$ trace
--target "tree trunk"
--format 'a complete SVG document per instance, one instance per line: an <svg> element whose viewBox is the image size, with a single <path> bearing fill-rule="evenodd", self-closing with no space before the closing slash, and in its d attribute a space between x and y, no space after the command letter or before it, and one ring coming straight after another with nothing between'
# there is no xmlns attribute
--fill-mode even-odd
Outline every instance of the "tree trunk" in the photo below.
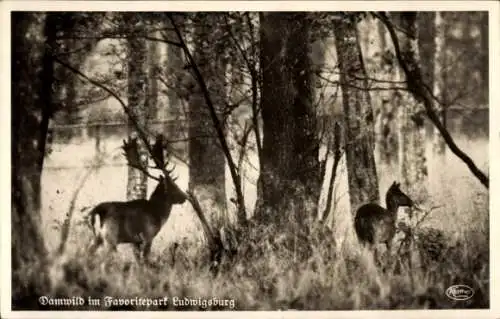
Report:
<svg viewBox="0 0 500 319"><path fill-rule="evenodd" d="M159 46L157 41L150 41L148 44L148 58L147 56L148 64L148 101L147 120L156 120L160 118L159 101L158 77L159 69L160 57ZM155 37L158 38L160 37L159 32L155 32Z"/></svg>
<svg viewBox="0 0 500 319"><path fill-rule="evenodd" d="M434 39L435 39L434 66L434 71L433 88L433 95L446 104L446 83L445 79L446 57L445 45L446 37L446 23L443 12L435 12L435 21L434 21L436 33ZM446 149L446 145L438 129L434 128L433 136L434 140L434 151L439 155L444 155ZM435 104L435 109L439 117L439 119L446 128L446 111L447 106L437 102Z"/></svg>
<svg viewBox="0 0 500 319"><path fill-rule="evenodd" d="M136 122L143 130L146 128L148 112L150 105L147 97L148 89L147 64L147 47L145 39L132 35L127 38L128 50L128 107L132 116L134 116ZM147 176L138 169L128 166L127 197L128 200L139 199L145 199L147 196ZM139 33L143 27L141 18L134 13L124 13L124 21L139 29L131 30ZM138 139L140 158L142 162L142 166L146 168L148 161L148 153L145 146L142 141ZM129 136L137 137L137 129L132 121L129 118Z"/></svg>
<svg viewBox="0 0 500 319"><path fill-rule="evenodd" d="M434 63L435 53L436 19L436 12L420 12L417 17L418 29L418 39L419 53L421 61L422 75L423 80L431 89L433 86L435 61Z"/></svg>
<svg viewBox="0 0 500 319"><path fill-rule="evenodd" d="M425 152L425 141L424 110L422 104L416 102L413 96L404 92L401 96L399 120L400 125L399 132L399 143L400 169L401 180L405 188L410 190L416 200L422 199L426 194L427 168ZM405 31L405 34L401 32L398 35L401 48L402 54L415 56L418 62L420 60L419 56L417 17L416 12L406 12L398 14L400 22L400 28ZM409 82L408 77L405 81ZM404 77L400 74L400 78Z"/></svg>
<svg viewBox="0 0 500 319"><path fill-rule="evenodd" d="M81 113L79 108L75 104L78 97L78 87L79 79L78 75L62 66L58 66L61 68L60 74L62 83L57 88L65 94L56 94L61 98L60 105L62 106L63 122L69 124L76 124L81 122ZM93 49L97 43L97 41L85 41L79 40L79 41L67 39L65 42L66 51L71 51L76 49L80 49L79 51L70 55L66 61L77 69L79 69L89 54ZM81 50L82 45L88 45L85 50Z"/></svg>
<svg viewBox="0 0 500 319"><path fill-rule="evenodd" d="M168 108L165 115L169 122L166 130L167 136L171 139L179 139L186 138L188 132L183 125L186 114L182 111L182 102L178 92L172 87L179 87L185 84L184 78L191 77L191 75L183 69L184 65L182 48L172 45L167 45L167 53L166 70L169 82L172 86L167 88ZM177 38L175 32L171 31L166 33L169 35L169 40L177 42ZM178 25L180 29L184 28L182 20L178 16Z"/></svg>
<svg viewBox="0 0 500 319"><path fill-rule="evenodd" d="M263 222L284 220L291 217L302 223L316 217L321 184L319 156L319 140L317 134L317 116L313 101L312 76L310 54L310 27L306 21L307 13L269 13L260 14L262 91L261 105L263 122L263 141L261 159L261 170L258 185L258 196L255 217Z"/></svg>
<svg viewBox="0 0 500 319"><path fill-rule="evenodd" d="M480 67L481 65L481 72L482 102L487 105L489 104L489 29L488 12L482 12L481 15L480 25L481 35L481 55L482 57Z"/></svg>
<svg viewBox="0 0 500 319"><path fill-rule="evenodd" d="M50 15L23 13L12 13L12 20L12 50L12 164L12 277L12 300L14 309L21 298L37 294L33 290L36 286L22 269L26 267L33 269L36 263L45 261L47 253L42 234L39 227L41 223L40 209L41 205L41 177L45 153L45 147L49 121L52 116L52 101L53 61L51 55L54 42L56 20Z"/></svg>
<svg viewBox="0 0 500 319"><path fill-rule="evenodd" d="M370 96L367 88L366 73L363 61L355 22L350 21L350 16L334 23L334 31L339 64L345 124L345 145L351 213L355 212L359 206L368 202L379 202L378 182L374 154L374 120Z"/></svg>
<svg viewBox="0 0 500 319"><path fill-rule="evenodd" d="M103 15L96 14L89 17L86 13L78 12L57 12L57 28L56 33L58 38L57 45L54 52L59 59L79 70L89 54L96 46L99 40L90 38L86 39L78 38L82 31L88 29L98 30ZM56 80L54 84L54 91L55 91L53 104L57 106L56 111L62 113L56 115L56 120L61 119L63 123L72 124L78 124L81 120L81 113L75 102L78 98L80 78L76 73L64 66L56 63L54 71Z"/></svg>
<svg viewBox="0 0 500 319"><path fill-rule="evenodd" d="M378 151L380 162L390 166L396 163L398 158L397 133L396 113L398 109L399 105L394 103L394 99L395 91L384 91L380 93L381 97L380 106L376 122L376 126L377 130L375 134L377 140L376 144ZM397 77L393 76L396 63L395 59L390 54L387 39L388 35L383 24L378 20L377 25L379 42L380 62L380 69L382 73L382 77L390 81L397 81Z"/></svg>
<svg viewBox="0 0 500 319"><path fill-rule="evenodd" d="M210 114L200 87L196 85L189 101L189 154L190 162L189 189L196 194L203 210L209 213L211 223L216 227L221 226L227 222L226 218L225 163L225 157L220 145L213 123L210 119ZM210 96L219 118L222 123L222 113L225 103L226 94L225 89L225 71L227 64L224 58L224 49L218 50L213 46L217 41L212 40L219 38L219 29L209 22L216 21L217 16L209 16L207 23L200 18L194 32L194 58L210 92Z"/></svg>

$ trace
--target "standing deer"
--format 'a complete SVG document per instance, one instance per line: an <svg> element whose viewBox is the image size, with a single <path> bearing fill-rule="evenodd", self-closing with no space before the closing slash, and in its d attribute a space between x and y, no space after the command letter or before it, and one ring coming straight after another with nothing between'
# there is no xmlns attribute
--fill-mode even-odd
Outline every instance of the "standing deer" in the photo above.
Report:
<svg viewBox="0 0 500 319"><path fill-rule="evenodd" d="M123 202L107 202L101 203L91 210L89 214L90 222L95 236L89 250L91 254L104 243L109 250L115 251L118 244L127 243L134 245L134 252L137 259L147 260L153 240L167 220L173 205L184 203L187 198L186 194L175 184L175 180L170 177L171 170L164 169L168 163L164 164L162 145L162 140L158 137L152 155L158 168L162 169L163 175L158 178L151 175L147 172L147 168L141 166L140 162L136 139L131 139L128 144L125 140L123 148L129 165L143 171L150 177L158 180L158 184L149 199L140 199Z"/></svg>
<svg viewBox="0 0 500 319"><path fill-rule="evenodd" d="M394 181L386 193L386 203L387 209L375 203L369 203L362 206L357 210L354 222L355 232L360 242L364 245L368 245L373 248L374 244L384 243L390 252L393 238L396 232L396 222L397 212L399 207L410 207L414 205L413 201L405 194L400 189L400 184Z"/></svg>

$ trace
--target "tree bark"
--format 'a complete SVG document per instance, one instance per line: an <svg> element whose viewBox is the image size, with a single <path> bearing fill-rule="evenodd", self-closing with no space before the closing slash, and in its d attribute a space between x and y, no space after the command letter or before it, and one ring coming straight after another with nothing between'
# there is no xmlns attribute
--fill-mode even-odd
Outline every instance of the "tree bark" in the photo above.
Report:
<svg viewBox="0 0 500 319"><path fill-rule="evenodd" d="M148 102L147 119L151 120L155 120L160 118L159 100L158 77L159 70L160 58L159 46L157 41L149 41L147 49L148 57L147 55L148 71ZM154 33L155 38L159 38L160 36L158 31Z"/></svg>
<svg viewBox="0 0 500 319"><path fill-rule="evenodd" d="M41 206L41 177L44 161L46 140L49 121L53 114L52 103L53 63L52 56L52 50L54 43L56 21L52 15L25 13L12 13L12 20L12 50L12 151L12 290L12 296L13 306L16 307L17 300L33 293L33 282L27 282L26 274L21 269L25 267L33 268L36 264L45 260L47 252L39 226L41 222L40 210Z"/></svg>
<svg viewBox="0 0 500 319"><path fill-rule="evenodd" d="M379 202L378 182L374 154L374 119L370 96L367 88L366 73L363 61L355 22L348 16L334 23L334 32L340 71L340 85L341 83L345 126L345 144L349 191L351 211L354 214L358 207L368 202ZM367 89L357 89L361 87Z"/></svg>
<svg viewBox="0 0 500 319"><path fill-rule="evenodd" d="M401 96L401 104L399 117L400 129L399 127L400 136L399 143L400 171L401 181L406 189L410 190L409 192L415 194L414 199L418 200L423 199L426 195L426 184L428 175L425 152L425 135L424 110L422 104L417 101L410 95L405 92ZM399 18L399 26L405 33L400 32L398 36L402 54L414 56L418 64L420 62L418 40L417 12L405 12L397 15ZM407 77L406 82L411 81Z"/></svg>
<svg viewBox="0 0 500 319"><path fill-rule="evenodd" d="M214 126L210 118L209 110L206 105L204 96L200 87L196 84L194 91L189 100L189 157L190 161L189 180L189 189L197 196L203 211L209 212L209 219L215 227L223 226L227 221L226 211L225 170L225 157L220 145ZM225 88L225 71L227 64L225 60L223 47L214 47L221 40L215 40L220 37L219 30L212 22L217 21L217 16L210 15L206 17L210 22L200 18L196 20L194 39L194 58L199 68L205 82L210 91L210 97L216 109L219 122L223 123L222 114L224 108L226 95Z"/></svg>
<svg viewBox="0 0 500 319"><path fill-rule="evenodd" d="M396 115L399 105L396 104L394 99L395 95L400 94L396 91L380 92L381 100L379 111L376 120L377 125L375 126L377 129L375 133L376 139L376 145L381 163L391 166L398 161L398 145ZM379 42L380 62L380 69L382 73L382 77L390 81L397 81L394 70L397 62L390 52L387 39L388 35L384 26L379 20L377 24Z"/></svg>
<svg viewBox="0 0 500 319"><path fill-rule="evenodd" d="M423 80L429 87L433 87L434 75L434 68L435 64L434 61L435 55L436 17L436 12L419 12L417 17L418 29L418 39L419 53L421 61L422 75Z"/></svg>
<svg viewBox="0 0 500 319"><path fill-rule="evenodd" d="M184 113L182 109L182 101L178 91L173 88L174 87L185 85L185 78L192 76L183 69L184 64L182 48L172 45L167 45L167 53L166 70L168 78L173 81L169 82L172 86L167 88L168 108L164 114L169 121L166 131L168 137L172 139L178 139L185 138L188 132L182 124L187 114ZM174 31L168 31L169 40L175 42L177 38ZM184 27L182 19L178 16L178 22L179 28L183 29Z"/></svg>
<svg viewBox="0 0 500 319"><path fill-rule="evenodd" d="M81 118L80 109L75 104L78 97L78 87L79 79L77 74L60 65L60 74L62 83L59 84L58 88L60 92L57 96L61 97L60 104L62 108L63 122L69 124L76 124L81 122ZM95 41L85 41L79 40L79 41L68 39L65 42L66 51L70 51L83 45L87 45L86 49L72 54L65 60L79 70L89 53L93 50L97 42Z"/></svg>
<svg viewBox="0 0 500 319"><path fill-rule="evenodd" d="M261 170L258 185L258 196L255 217L263 222L286 220L291 217L303 224L316 217L321 184L319 156L319 140L317 134L317 119L313 99L312 76L310 54L310 27L306 21L307 13L269 13L260 14L262 91L261 105L263 122L263 141L261 157Z"/></svg>
<svg viewBox="0 0 500 319"><path fill-rule="evenodd" d="M481 53L482 57L481 62L481 79L482 85L481 85L483 93L482 96L482 103L489 105L489 21L488 12L482 12L481 15L480 25L481 35Z"/></svg>
<svg viewBox="0 0 500 319"><path fill-rule="evenodd" d="M147 123L148 112L150 107L147 95L148 91L147 62L147 46L144 39L133 35L127 36L128 54L128 89L127 93L128 99L128 107L130 111L130 115L134 117L136 123L144 130ZM128 166L127 195L127 200L140 199L145 199L147 196L147 176L141 171L135 168ZM137 28L129 31L141 32L141 28L144 28L141 18L134 13L123 13L124 22ZM138 140L141 163L143 167L147 167L148 159L148 153L146 148L142 141ZM138 133L134 121L129 120L129 136L135 137Z"/></svg>
<svg viewBox="0 0 500 319"><path fill-rule="evenodd" d="M446 23L443 12L435 12L435 21L434 21L436 33L434 38L435 40L435 49L433 61L434 63L434 68L433 87L433 95L445 104L444 105L438 102L435 102L435 109L444 127L446 128L446 118L447 116L446 111L447 107L446 102L446 79L445 75L446 61ZM433 136L434 140L434 151L439 155L444 155L446 149L446 145L438 129L434 128Z"/></svg>

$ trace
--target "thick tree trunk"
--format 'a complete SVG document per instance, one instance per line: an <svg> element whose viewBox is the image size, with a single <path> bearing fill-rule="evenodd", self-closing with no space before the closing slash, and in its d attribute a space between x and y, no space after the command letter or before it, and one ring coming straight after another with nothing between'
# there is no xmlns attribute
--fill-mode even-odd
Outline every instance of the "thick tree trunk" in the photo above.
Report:
<svg viewBox="0 0 500 319"><path fill-rule="evenodd" d="M227 221L226 216L225 165L225 157L220 145L213 123L210 119L210 114L200 87L197 84L189 101L189 152L190 164L189 189L196 194L203 210L209 213L211 224L216 227L224 225ZM195 28L194 50L194 58L210 92L210 97L218 115L219 119L222 123L222 113L225 103L226 93L224 88L226 63L223 50L219 52L213 47L214 41L210 40L219 37L219 29L201 20ZM216 16L209 17L215 20Z"/></svg>
<svg viewBox="0 0 500 319"><path fill-rule="evenodd" d="M425 113L421 103L416 103L414 97L406 93L401 95L400 119L400 137L399 142L400 170L401 180L405 188L411 190L417 200L426 196L426 183L428 175L425 152L425 132L424 119ZM398 35L402 53L406 55L411 55L416 57L417 61L420 61L419 54L418 40L417 14L414 12L399 13L400 28L405 31L404 35L401 31ZM407 77L406 82L410 81Z"/></svg>
<svg viewBox="0 0 500 319"><path fill-rule="evenodd" d="M12 190L12 290L13 306L16 307L17 301L30 294L35 294L33 284L23 271L23 267L34 268L36 263L44 261L47 253L42 234L39 227L41 220L40 216L41 196L41 177L45 153L45 145L49 121L52 115L52 105L53 61L50 53L54 43L55 29L55 21L51 15L44 19L45 15L25 13L12 13L12 20L12 52Z"/></svg>
<svg viewBox="0 0 500 319"><path fill-rule="evenodd" d="M366 75L361 53L356 24L345 19L335 23L334 30L340 73L340 80L342 91L343 106L345 119L345 144L349 191L351 210L354 214L359 206L368 202L379 202L378 182L374 154L374 120L370 97L368 90L358 88L367 88Z"/></svg>
<svg viewBox="0 0 500 319"><path fill-rule="evenodd" d="M131 115L135 117L135 122L143 131L146 127L148 114L150 105L147 96L148 91L147 62L148 58L147 53L147 47L145 39L132 35L127 39L128 49L128 106ZM147 197L147 176L138 169L128 166L127 200L139 199L143 199ZM134 13L124 13L124 22L130 23L137 28L143 28L142 22L138 16ZM143 142L138 139L139 148L139 152L143 167L146 167L148 162L148 154ZM137 136L137 130L133 121L129 120L129 136Z"/></svg>
<svg viewBox="0 0 500 319"><path fill-rule="evenodd" d="M446 103L446 83L445 79L446 57L445 45L446 37L446 23L443 12L435 12L435 19L434 23L436 32L434 39L435 39L435 48L433 61L434 63L434 69L433 86L433 95L438 98L439 101ZM434 150L437 154L442 155L445 153L446 145L438 129L434 128L433 136L434 140ZM435 104L435 110L444 126L446 127L446 110L447 106L437 102Z"/></svg>
<svg viewBox="0 0 500 319"><path fill-rule="evenodd" d="M309 24L305 22L307 13L261 13L261 51L262 93L261 104L264 134L261 158L261 171L259 179L256 217L262 221L278 221L294 217L302 224L317 216L317 208L321 184L319 157L319 141L317 135L317 127L316 110L313 103L313 93L310 54L310 33Z"/></svg>

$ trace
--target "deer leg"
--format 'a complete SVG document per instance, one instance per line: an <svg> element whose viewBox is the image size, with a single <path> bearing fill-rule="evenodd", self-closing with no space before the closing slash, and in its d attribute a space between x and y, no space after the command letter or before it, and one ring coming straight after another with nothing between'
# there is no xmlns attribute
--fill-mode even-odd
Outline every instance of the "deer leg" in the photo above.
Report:
<svg viewBox="0 0 500 319"><path fill-rule="evenodd" d="M137 262L140 263L141 261L141 257L142 243L134 243L133 248L134 255Z"/></svg>
<svg viewBox="0 0 500 319"><path fill-rule="evenodd" d="M99 236L95 236L97 237L94 237L88 249L89 255L93 255L98 248L103 244L103 241L101 237Z"/></svg>
<svg viewBox="0 0 500 319"><path fill-rule="evenodd" d="M387 251L387 255L390 256L392 251L392 242L391 240L387 240L385 243Z"/></svg>
<svg viewBox="0 0 500 319"><path fill-rule="evenodd" d="M379 265L380 261L379 259L378 248L376 245L371 245L370 248L373 252L374 261L377 266Z"/></svg>
<svg viewBox="0 0 500 319"><path fill-rule="evenodd" d="M102 238L106 247L107 254L108 253L115 252L117 251L118 237L118 230L115 225L111 224L106 224L102 227L101 236Z"/></svg>
<svg viewBox="0 0 500 319"><path fill-rule="evenodd" d="M105 241L105 245L107 253L113 253L117 251L117 245L115 243L107 241Z"/></svg>
<svg viewBox="0 0 500 319"><path fill-rule="evenodd" d="M143 244L142 255L143 258L147 263L149 255L151 250L152 242L147 242Z"/></svg>
<svg viewBox="0 0 500 319"><path fill-rule="evenodd" d="M388 251L391 251L392 245L392 240L387 240L385 243Z"/></svg>

